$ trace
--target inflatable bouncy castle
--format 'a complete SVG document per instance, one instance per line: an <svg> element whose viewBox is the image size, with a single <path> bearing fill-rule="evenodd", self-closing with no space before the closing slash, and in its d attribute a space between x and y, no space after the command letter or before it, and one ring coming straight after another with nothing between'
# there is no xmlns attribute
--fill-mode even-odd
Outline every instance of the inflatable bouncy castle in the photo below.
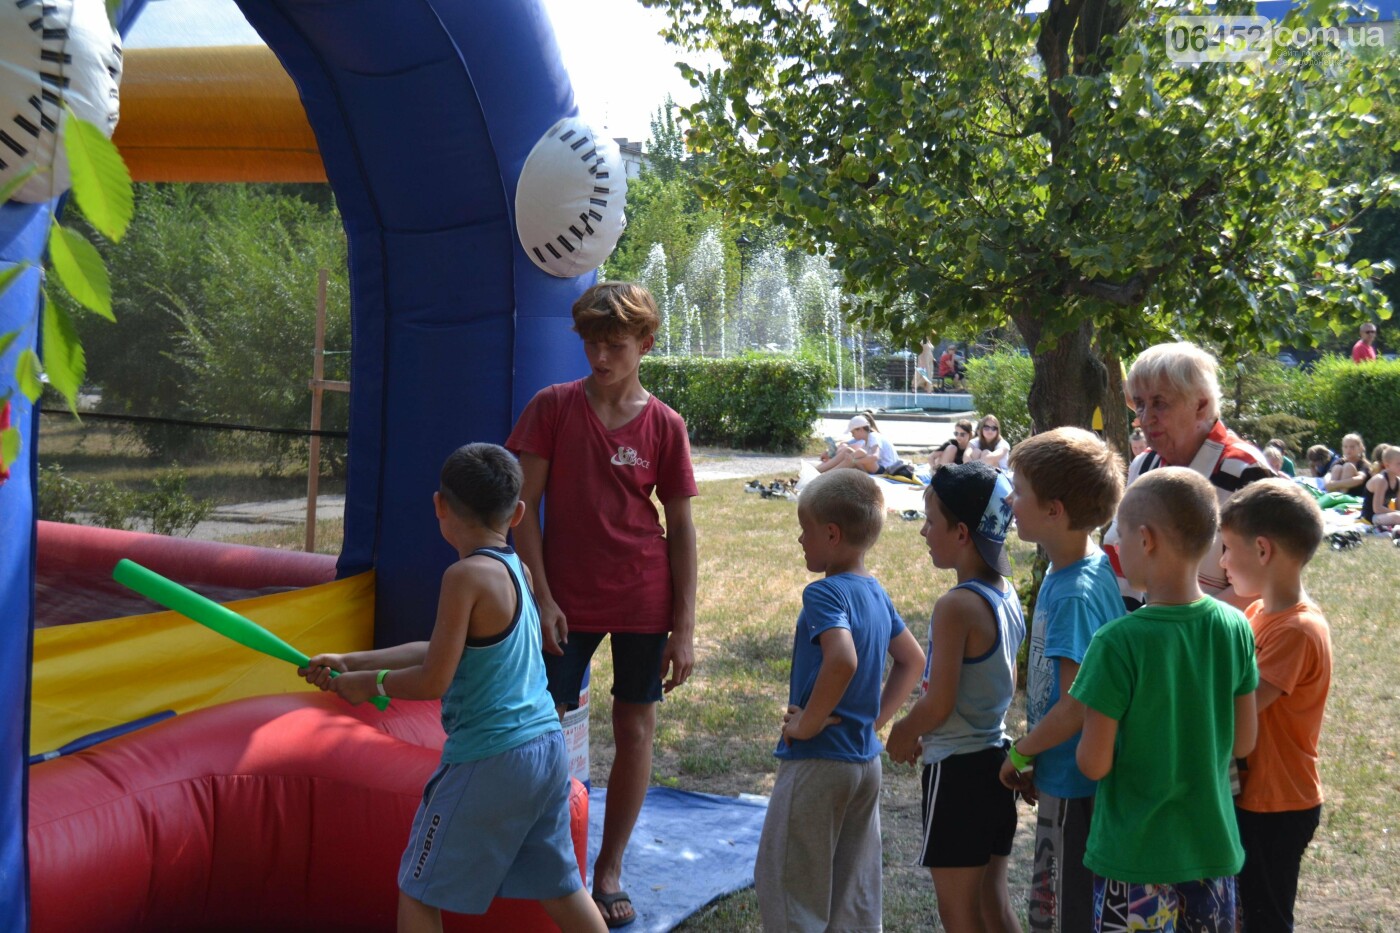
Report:
<svg viewBox="0 0 1400 933"><path fill-rule="evenodd" d="M623 175L610 144L581 122L540 0L238 0L237 9L207 0L126 0L116 26L127 43L99 38L96 77L124 75L116 139L137 181L329 181L348 237L353 343L345 539L339 560L35 523L37 413L21 393L10 393L8 418L23 432L24 448L0 492L0 813L0 930L278 930L319 922L372 931L392 924L394 868L413 808L442 741L435 705L396 702L388 712L353 708L306 690L289 670L110 587L114 560L129 556L236 609L305 651L348 650L426 638L432 626L438 579L452 557L424 503L445 454L464 442L503 440L520 409L542 385L583 375L584 361L568 313L621 230ZM19 340L0 351L0 395L13 388L16 355L40 341L36 313L47 230L62 201L49 190L0 206L0 270L24 267L0 298L0 332L19 330ZM78 8L101 0L16 4L43 48L31 65L0 62L0 85L19 85L16 125L41 135L59 126ZM11 163L21 141L0 113L0 162ZM542 916L522 909L483 928L530 929ZM54 613L35 624L36 593ZM575 798L576 834L587 798ZM75 752L111 731L127 733ZM582 209L566 200L584 185Z"/></svg>

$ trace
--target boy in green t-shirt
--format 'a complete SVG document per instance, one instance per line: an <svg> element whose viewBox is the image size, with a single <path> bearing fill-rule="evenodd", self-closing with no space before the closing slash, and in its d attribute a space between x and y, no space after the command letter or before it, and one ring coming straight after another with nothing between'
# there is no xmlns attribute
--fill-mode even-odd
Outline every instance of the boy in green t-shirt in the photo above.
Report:
<svg viewBox="0 0 1400 933"><path fill-rule="evenodd" d="M1129 487L1118 511L1119 557L1125 578L1148 597L1142 608L1101 628L1093 637L1070 693L1087 707L1076 761L1086 777L1099 780L1085 863L1095 874L1095 930L1187 930L1217 933L1235 930L1235 875L1244 863L1230 789L1229 762L1252 751L1257 729L1254 694L1258 681L1251 627L1239 611L1201 593L1195 569L1217 535L1218 509L1214 488L1202 476L1183 468L1164 468L1143 475Z"/></svg>

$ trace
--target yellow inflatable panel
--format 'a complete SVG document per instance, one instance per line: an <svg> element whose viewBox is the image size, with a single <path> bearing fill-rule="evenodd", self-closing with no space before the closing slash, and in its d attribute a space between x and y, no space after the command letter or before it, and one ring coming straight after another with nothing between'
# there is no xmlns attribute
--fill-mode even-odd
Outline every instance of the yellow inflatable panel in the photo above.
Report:
<svg viewBox="0 0 1400 933"><path fill-rule="evenodd" d="M130 49L124 55L120 121L113 137L135 181L162 182L326 182L324 167L296 87L270 49L264 46L233 46L227 47Z"/></svg>
<svg viewBox="0 0 1400 933"><path fill-rule="evenodd" d="M172 611L35 630L31 717L31 755L51 750L88 733L127 723L167 709L182 713L252 696L314 689L297 677L291 664L248 649ZM305 589L228 603L228 607L260 624L309 655L369 649L373 642L374 575L367 573Z"/></svg>

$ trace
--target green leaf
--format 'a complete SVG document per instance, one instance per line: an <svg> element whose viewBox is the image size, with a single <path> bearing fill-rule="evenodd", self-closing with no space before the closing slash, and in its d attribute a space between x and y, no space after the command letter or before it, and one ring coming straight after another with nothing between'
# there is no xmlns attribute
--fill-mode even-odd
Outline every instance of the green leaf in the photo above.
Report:
<svg viewBox="0 0 1400 933"><path fill-rule="evenodd" d="M0 271L0 294L3 294L17 277L30 267L29 262L25 261L16 264L6 269Z"/></svg>
<svg viewBox="0 0 1400 933"><path fill-rule="evenodd" d="M15 425L0 431L0 465L7 467L16 462L22 449L22 440L19 429Z"/></svg>
<svg viewBox="0 0 1400 933"><path fill-rule="evenodd" d="M43 385L41 377L42 365L38 356L33 349L25 348L20 354L16 363L15 375L16 383L25 396L32 402L37 401L43 390Z"/></svg>
<svg viewBox="0 0 1400 933"><path fill-rule="evenodd" d="M64 138L74 196L87 219L108 239L118 242L124 234L133 216L134 206L131 177L117 149L102 131L68 110L66 114Z"/></svg>
<svg viewBox="0 0 1400 933"><path fill-rule="evenodd" d="M18 338L20 331L16 330L3 333L0 333L0 356L3 356ZM4 404L1 400L0 404Z"/></svg>
<svg viewBox="0 0 1400 933"><path fill-rule="evenodd" d="M53 270L69 294L79 303L108 320L116 321L112 311L111 290L107 270L97 249L76 231L56 223L51 226L48 246Z"/></svg>
<svg viewBox="0 0 1400 933"><path fill-rule="evenodd" d="M77 416L77 397L86 368L84 352L75 327L69 314L45 295L43 318L43 361L50 385L61 393L73 413Z"/></svg>
<svg viewBox="0 0 1400 933"><path fill-rule="evenodd" d="M32 166L13 177L8 183L0 187L0 204L9 201L17 190L31 177L39 171L39 166Z"/></svg>
<svg viewBox="0 0 1400 933"><path fill-rule="evenodd" d="M1372 102L1369 98L1363 97L1356 97L1349 102L1348 111L1353 114L1359 116L1367 114L1372 110Z"/></svg>

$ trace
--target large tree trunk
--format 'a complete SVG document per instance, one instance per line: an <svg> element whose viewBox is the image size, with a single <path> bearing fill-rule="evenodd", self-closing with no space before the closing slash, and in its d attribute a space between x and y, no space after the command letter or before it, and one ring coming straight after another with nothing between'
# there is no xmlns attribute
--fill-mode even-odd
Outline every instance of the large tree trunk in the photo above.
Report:
<svg viewBox="0 0 1400 933"><path fill-rule="evenodd" d="M1059 426L1074 426L1091 429L1094 410L1104 402L1107 385L1105 369L1093 349L1093 328L1087 323L1064 335L1048 349L1040 350L1042 326L1034 305L1012 316L1024 341L1032 350L1034 374L1028 405L1034 429L1037 433Z"/></svg>
<svg viewBox="0 0 1400 933"><path fill-rule="evenodd" d="M1105 369L1107 385L1102 406L1105 441L1123 457L1125 463L1130 463L1132 458L1128 435L1133 416L1127 406L1122 362L1113 352L1101 351L1100 360Z"/></svg>

